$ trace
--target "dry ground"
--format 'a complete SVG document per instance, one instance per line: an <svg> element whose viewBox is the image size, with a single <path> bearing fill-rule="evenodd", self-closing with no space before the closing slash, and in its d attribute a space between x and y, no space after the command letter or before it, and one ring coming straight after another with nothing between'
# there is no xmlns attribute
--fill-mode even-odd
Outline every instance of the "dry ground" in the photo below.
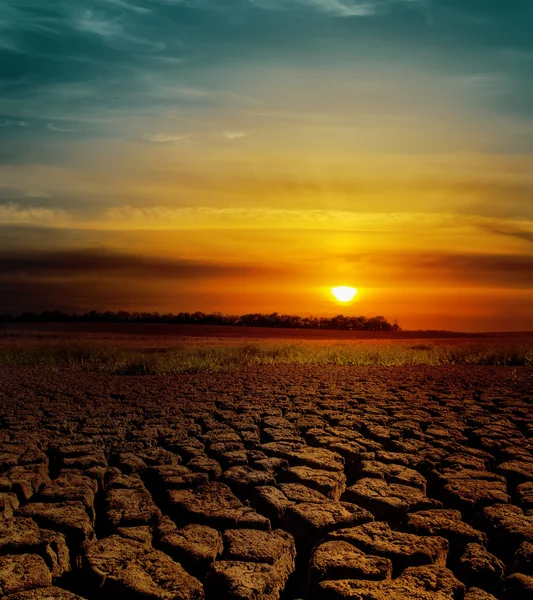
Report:
<svg viewBox="0 0 533 600"><path fill-rule="evenodd" d="M0 595L10 599L83 598L250 600L355 598L361 600L532 599L533 591L533 368L524 367L322 367L275 365L224 373L130 377L30 368L0 369Z"/></svg>

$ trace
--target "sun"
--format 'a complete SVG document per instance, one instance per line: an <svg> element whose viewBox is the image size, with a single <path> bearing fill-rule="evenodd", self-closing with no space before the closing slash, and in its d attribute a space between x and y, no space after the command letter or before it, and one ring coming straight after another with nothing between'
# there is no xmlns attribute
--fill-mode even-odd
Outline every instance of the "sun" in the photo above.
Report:
<svg viewBox="0 0 533 600"><path fill-rule="evenodd" d="M336 299L340 302L348 302L352 301L359 291L356 288L344 286L337 287L331 288L331 292Z"/></svg>

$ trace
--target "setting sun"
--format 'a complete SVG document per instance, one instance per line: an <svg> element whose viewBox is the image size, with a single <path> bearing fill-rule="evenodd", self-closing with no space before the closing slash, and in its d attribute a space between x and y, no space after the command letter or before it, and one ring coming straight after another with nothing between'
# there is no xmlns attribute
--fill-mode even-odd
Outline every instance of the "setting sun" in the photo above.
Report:
<svg viewBox="0 0 533 600"><path fill-rule="evenodd" d="M331 291L334 297L340 302L348 302L352 301L358 292L356 288L344 286L337 287L331 288Z"/></svg>

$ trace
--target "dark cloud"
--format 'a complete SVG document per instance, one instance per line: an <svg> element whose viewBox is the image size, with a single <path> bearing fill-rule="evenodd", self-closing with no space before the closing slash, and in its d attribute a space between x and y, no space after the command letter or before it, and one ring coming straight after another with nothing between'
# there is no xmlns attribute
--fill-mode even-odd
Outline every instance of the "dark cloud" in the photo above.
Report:
<svg viewBox="0 0 533 600"><path fill-rule="evenodd" d="M160 289L156 291L152 285L139 285L133 282L126 283L121 280L120 285L110 280L73 281L57 280L4 280L0 279L0 314L18 314L22 312L40 312L46 310L59 310L69 312L83 312L91 310L163 310L168 306L170 310L174 308L177 301L185 296L175 289L166 293Z"/></svg>
<svg viewBox="0 0 533 600"><path fill-rule="evenodd" d="M517 289L533 289L533 255L429 252L419 253L405 253L399 252L392 255L379 254L355 257L351 260L373 266L377 269L384 267L401 279L403 285L422 284L432 287L452 287L459 284L463 287L487 287Z"/></svg>
<svg viewBox="0 0 533 600"><path fill-rule="evenodd" d="M173 259L119 253L100 249L30 251L11 247L11 251L0 253L0 313L18 313L22 311L61 310L69 311L102 310L156 310L175 309L177 300L182 303L178 306L201 306L206 296L194 286L216 282L224 289L232 284L232 280L259 278L273 276L288 278L287 269L265 266L241 265ZM37 230L42 236L46 230Z"/></svg>
<svg viewBox="0 0 533 600"><path fill-rule="evenodd" d="M62 250L66 253L74 248L94 247L96 245L106 245L108 232L102 231L96 231L88 229L76 229L45 227L11 224L0 224L0 257L10 256L14 253L30 254L35 256L43 252ZM115 231L110 234L116 236Z"/></svg>
<svg viewBox="0 0 533 600"><path fill-rule="evenodd" d="M485 230L495 234L513 238L531 243L533 243L533 231L531 231L513 227L502 227L494 225L487 224L480 226Z"/></svg>
<svg viewBox="0 0 533 600"><path fill-rule="evenodd" d="M218 264L214 263L126 254L101 249L86 249L82 250L39 252L20 252L4 253L0 258L0 278L4 280L13 277L45 278L62 277L107 276L131 278L136 277L154 279L162 278L189 280L211 278L246 277L268 272L268 268L243 265Z"/></svg>

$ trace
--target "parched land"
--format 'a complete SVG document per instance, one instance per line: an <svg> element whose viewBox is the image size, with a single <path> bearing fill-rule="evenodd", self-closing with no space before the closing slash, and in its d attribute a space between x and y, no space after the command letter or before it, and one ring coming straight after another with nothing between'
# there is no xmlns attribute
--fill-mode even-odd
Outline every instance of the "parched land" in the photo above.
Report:
<svg viewBox="0 0 533 600"><path fill-rule="evenodd" d="M238 369L233 372L131 377L22 367L0 370L0 596L14 600L96 598L207 600L335 600L339 599L386 600L520 600L533 599L533 369L528 367L333 367L277 365Z"/></svg>

